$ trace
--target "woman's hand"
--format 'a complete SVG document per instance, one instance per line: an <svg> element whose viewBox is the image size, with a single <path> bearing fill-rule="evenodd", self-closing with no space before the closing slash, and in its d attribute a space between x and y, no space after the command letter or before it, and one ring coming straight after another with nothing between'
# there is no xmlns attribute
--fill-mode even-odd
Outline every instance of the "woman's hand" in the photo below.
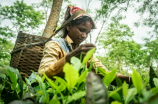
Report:
<svg viewBox="0 0 158 104"><path fill-rule="evenodd" d="M81 53L82 55L82 59L83 59L88 51L96 47L94 44L90 43L86 44L83 44L78 47L74 50L68 54L67 53L66 60L68 62L70 62L71 57L75 56L76 57L80 58Z"/></svg>

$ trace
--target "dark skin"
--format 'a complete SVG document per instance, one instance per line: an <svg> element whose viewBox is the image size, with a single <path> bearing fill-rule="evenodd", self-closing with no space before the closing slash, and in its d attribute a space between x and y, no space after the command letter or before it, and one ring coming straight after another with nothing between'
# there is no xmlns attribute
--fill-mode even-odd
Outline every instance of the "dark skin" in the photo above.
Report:
<svg viewBox="0 0 158 104"><path fill-rule="evenodd" d="M87 38L89 32L91 31L92 27L91 23L89 22L91 21L87 21L87 22L79 24L80 25L71 26L73 25L68 24L67 27L69 37L71 38L74 43L73 42L72 46L74 50L68 54L67 53L66 60L68 62L70 62L71 57L75 56L79 58L80 58L80 55L81 53L83 58L90 49L91 51L91 49L96 47L95 45L91 43L79 45ZM125 81L128 83L131 83L131 77L122 75L118 76L118 78L120 78L122 82ZM116 81L115 79L112 83L112 84L116 85Z"/></svg>
<svg viewBox="0 0 158 104"><path fill-rule="evenodd" d="M70 38L71 38L74 43L73 42L72 46L74 50L67 55L66 57L66 61L69 62L70 62L71 57L75 56L79 58L80 58L80 55L81 53L83 58L90 49L95 48L95 45L91 43L85 44L80 45L80 43L81 43L87 38L88 34L91 30L92 29L92 25L91 25L90 21L87 21L87 22L79 24L79 25L72 26L70 25L71 24L67 25L68 34Z"/></svg>

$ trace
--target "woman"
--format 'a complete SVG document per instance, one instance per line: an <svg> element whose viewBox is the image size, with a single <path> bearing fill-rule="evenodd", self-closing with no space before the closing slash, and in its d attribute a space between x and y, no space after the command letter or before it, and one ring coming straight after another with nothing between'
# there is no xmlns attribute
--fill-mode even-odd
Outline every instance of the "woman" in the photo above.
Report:
<svg viewBox="0 0 158 104"><path fill-rule="evenodd" d="M63 77L64 75L63 70L63 66L64 66L66 62L70 62L71 57L75 56L79 58L81 53L83 57L84 57L88 51L95 47L95 45L90 43L79 45L87 38L88 34L91 30L96 28L95 24L92 18L83 10L77 7L73 6L72 7L68 7L65 14L65 21L61 27L63 28L63 34L61 38L51 41L47 42L45 46L44 52L44 56L41 61L38 73L41 74L43 70L47 76L51 78L55 75ZM93 57L94 63L97 66L105 69L106 70L107 70L104 66L97 58ZM118 73L117 76L119 75Z"/></svg>
<svg viewBox="0 0 158 104"><path fill-rule="evenodd" d="M77 7L73 6L71 7L69 6L66 11L65 16L65 21L61 27L63 28L63 34L61 38L50 41L46 43L44 51L44 56L41 61L38 73L41 74L43 70L47 76L51 78L53 77L51 76L57 75L62 76L63 74L62 69L63 71L63 66L64 66L66 62L70 62L71 57L75 56L78 57L79 57L82 52L82 56L84 57L87 52L91 49L95 47L95 45L90 43L81 45L79 44L81 43L87 38L88 34L91 30L96 28L95 24L91 17L83 10ZM98 66L103 68L106 69L101 63L100 61L95 58L95 63Z"/></svg>

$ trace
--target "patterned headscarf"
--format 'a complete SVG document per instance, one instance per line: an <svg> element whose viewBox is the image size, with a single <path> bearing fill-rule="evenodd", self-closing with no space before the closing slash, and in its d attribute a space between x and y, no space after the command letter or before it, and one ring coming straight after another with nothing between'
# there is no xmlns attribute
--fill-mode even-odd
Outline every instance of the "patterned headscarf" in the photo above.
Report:
<svg viewBox="0 0 158 104"><path fill-rule="evenodd" d="M63 25L62 24L61 28L65 26L73 20L75 20L83 17L86 16L90 17L93 23L92 24L92 29L96 29L96 26L93 20L89 14L82 9L78 7L72 6L68 6L66 11L65 14L65 18L64 16L65 21Z"/></svg>

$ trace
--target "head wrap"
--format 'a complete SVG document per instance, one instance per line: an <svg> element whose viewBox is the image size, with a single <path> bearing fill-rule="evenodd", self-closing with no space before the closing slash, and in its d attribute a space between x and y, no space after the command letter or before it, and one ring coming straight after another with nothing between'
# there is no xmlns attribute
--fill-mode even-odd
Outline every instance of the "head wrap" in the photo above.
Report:
<svg viewBox="0 0 158 104"><path fill-rule="evenodd" d="M96 29L96 26L91 16L86 12L82 9L78 7L72 6L68 6L66 11L65 14L64 19L65 21L61 27L61 28L65 26L73 20L75 20L83 17L86 16L90 17L92 21L92 29Z"/></svg>

